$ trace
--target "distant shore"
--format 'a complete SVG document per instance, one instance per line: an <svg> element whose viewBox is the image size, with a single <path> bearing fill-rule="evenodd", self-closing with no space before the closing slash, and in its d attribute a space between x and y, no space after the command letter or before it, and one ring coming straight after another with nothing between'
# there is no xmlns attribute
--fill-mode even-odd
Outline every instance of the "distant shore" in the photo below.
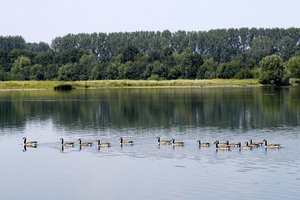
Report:
<svg viewBox="0 0 300 200"><path fill-rule="evenodd" d="M0 91L15 90L39 90L52 89L56 86L66 84L71 85L75 89L86 89L109 88L171 88L201 87L257 87L261 86L256 79L207 79L203 80L162 80L158 81L154 80L106 80L84 81L72 81L74 82L64 81L0 81ZM296 82L295 80L291 82Z"/></svg>

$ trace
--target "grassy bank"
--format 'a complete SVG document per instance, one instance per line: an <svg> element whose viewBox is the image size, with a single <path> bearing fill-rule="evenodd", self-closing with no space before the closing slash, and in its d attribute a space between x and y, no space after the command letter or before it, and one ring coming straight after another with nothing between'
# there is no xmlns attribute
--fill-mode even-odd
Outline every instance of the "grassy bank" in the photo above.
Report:
<svg viewBox="0 0 300 200"><path fill-rule="evenodd" d="M236 86L259 86L258 79L245 79L241 80L235 79L211 79L207 80L165 80L161 81L147 80L110 80L88 81L76 81L72 82L52 81L0 81L0 90L19 89L52 89L56 86L64 84L72 85L72 88L80 89L85 88L98 88L121 87L214 87L229 86L227 87Z"/></svg>
<svg viewBox="0 0 300 200"><path fill-rule="evenodd" d="M150 80L108 80L86 81L76 81L72 82L58 81L0 81L0 90L13 90L46 89L53 89L58 86L65 85L70 85L73 89L112 88L133 87L131 88L146 87L238 87L261 86L256 79L207 79L205 80L164 80L160 81ZM300 84L300 79L291 79L291 84L294 85Z"/></svg>

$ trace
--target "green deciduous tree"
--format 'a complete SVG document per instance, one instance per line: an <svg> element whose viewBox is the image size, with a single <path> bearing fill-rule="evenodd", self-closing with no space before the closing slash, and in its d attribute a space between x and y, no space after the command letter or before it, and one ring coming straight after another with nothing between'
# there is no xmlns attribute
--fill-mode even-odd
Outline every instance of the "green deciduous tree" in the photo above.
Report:
<svg viewBox="0 0 300 200"><path fill-rule="evenodd" d="M36 64L31 67L31 72L30 79L33 80L43 80L45 79L44 74L44 70L43 66L39 64Z"/></svg>
<svg viewBox="0 0 300 200"><path fill-rule="evenodd" d="M281 58L277 55L270 55L272 56L267 56L261 60L260 65L261 68L259 81L261 84L276 85L288 85L289 83L289 77L287 71L284 66Z"/></svg>
<svg viewBox="0 0 300 200"><path fill-rule="evenodd" d="M300 78L300 56L295 56L291 58L290 58L286 64L287 67L290 73L291 77L298 78Z"/></svg>
<svg viewBox="0 0 300 200"><path fill-rule="evenodd" d="M192 50L193 49L187 48L182 53L177 56L176 57L176 61L179 69L182 75L182 78L189 79L195 79L197 74L198 69L199 69L203 62L202 56L197 53L193 53Z"/></svg>
<svg viewBox="0 0 300 200"><path fill-rule="evenodd" d="M223 63L218 66L217 71L217 77L219 78L223 78L227 79L230 78L234 78L235 76L238 72L241 67L241 64L239 62L235 61L230 61L232 62Z"/></svg>
<svg viewBox="0 0 300 200"><path fill-rule="evenodd" d="M28 57L22 56L21 56L15 60L12 66L11 71L16 77L17 79L22 80L29 80L31 72L31 61Z"/></svg>
<svg viewBox="0 0 300 200"><path fill-rule="evenodd" d="M197 78L202 79L206 79L215 78L217 77L216 70L217 72L218 62L214 61L214 59L212 58L210 59L205 60L198 70L197 74Z"/></svg>

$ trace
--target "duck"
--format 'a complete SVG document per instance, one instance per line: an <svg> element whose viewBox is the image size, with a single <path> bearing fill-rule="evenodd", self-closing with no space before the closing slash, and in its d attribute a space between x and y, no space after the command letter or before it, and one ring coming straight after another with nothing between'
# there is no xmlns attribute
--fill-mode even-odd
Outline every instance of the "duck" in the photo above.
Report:
<svg viewBox="0 0 300 200"><path fill-rule="evenodd" d="M100 140L97 140L98 144L97 142L98 147L109 147L112 145L109 143L101 143Z"/></svg>
<svg viewBox="0 0 300 200"><path fill-rule="evenodd" d="M201 140L197 140L197 141L199 145L199 147L210 147L210 143L206 142L202 143L204 142L201 142Z"/></svg>
<svg viewBox="0 0 300 200"><path fill-rule="evenodd" d="M218 140L213 143L216 144L216 150L218 151L219 150L226 151L230 151L230 147L228 146L226 146L228 145L223 143L222 143L221 147ZM229 141L225 142L227 143Z"/></svg>
<svg viewBox="0 0 300 200"><path fill-rule="evenodd" d="M26 147L37 147L37 143L39 142L35 141L27 141L26 137L23 137L23 146Z"/></svg>
<svg viewBox="0 0 300 200"><path fill-rule="evenodd" d="M264 141L264 145L267 150L267 148L270 149L276 149L280 148L280 144L267 144L267 140L266 139L262 140Z"/></svg>
<svg viewBox="0 0 300 200"><path fill-rule="evenodd" d="M159 135L157 138L158 145L168 145L172 144L172 140L161 140Z"/></svg>
<svg viewBox="0 0 300 200"><path fill-rule="evenodd" d="M79 143L79 146L92 146L92 142L82 142L81 139L78 139Z"/></svg>
<svg viewBox="0 0 300 200"><path fill-rule="evenodd" d="M134 141L130 140L124 140L121 136L120 140L120 144L123 145L133 145Z"/></svg>
<svg viewBox="0 0 300 200"><path fill-rule="evenodd" d="M263 141L259 141L253 142L253 141L251 138L249 141L250 145L255 144L253 145L262 146L264 142Z"/></svg>
<svg viewBox="0 0 300 200"><path fill-rule="evenodd" d="M176 143L174 137L172 140L172 145L175 146L184 146L184 142L178 141Z"/></svg>
<svg viewBox="0 0 300 200"><path fill-rule="evenodd" d="M62 146L69 147L74 147L74 142L64 142L64 139L62 138L60 138Z"/></svg>
<svg viewBox="0 0 300 200"><path fill-rule="evenodd" d="M248 146L248 142L247 141L245 146L241 146L241 142L239 142L238 145L239 150L252 150L252 148L254 147Z"/></svg>

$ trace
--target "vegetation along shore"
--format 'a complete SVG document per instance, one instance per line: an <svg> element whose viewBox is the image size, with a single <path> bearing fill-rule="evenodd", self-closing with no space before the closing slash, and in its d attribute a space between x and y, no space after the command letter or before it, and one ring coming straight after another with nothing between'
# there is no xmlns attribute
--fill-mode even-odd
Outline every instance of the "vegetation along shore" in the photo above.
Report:
<svg viewBox="0 0 300 200"><path fill-rule="evenodd" d="M271 29L241 28L239 29L219 29L207 31L189 32L183 31L171 32L167 30L160 32L149 31L112 33L72 34L54 38L50 45L44 42L36 43L27 43L22 36L0 36L0 81L47 81L45 82L13 82L1 83L1 88L20 88L24 87L45 88L64 82L69 82L75 87L114 87L135 86L139 87L150 86L190 86L227 85L252 85L256 84L271 85L290 85L290 78L300 78L300 28L291 28L287 29L275 28ZM246 83L238 83L238 79L243 79ZM220 79L231 79L221 83Z"/></svg>
<svg viewBox="0 0 300 200"><path fill-rule="evenodd" d="M0 81L0 90L15 90L22 89L20 90L37 89L52 89L55 87L65 85L70 85L74 89L100 88L125 87L132 87L136 88L141 87L246 87L259 86L258 79L242 79L244 80L236 79L208 79L206 80L164 80L160 81L152 80L106 80L84 81L68 81L70 82L62 81Z"/></svg>
<svg viewBox="0 0 300 200"><path fill-rule="evenodd" d="M56 87L69 85L73 89L86 89L109 88L156 88L175 87L173 88L188 87L259 87L264 85L260 84L259 83L258 79L204 79L202 80L164 80L160 81L152 80L106 80L84 81L22 81L0 81L0 91L15 90L31 90L52 89ZM291 79L291 85L299 85L299 80L297 79Z"/></svg>

